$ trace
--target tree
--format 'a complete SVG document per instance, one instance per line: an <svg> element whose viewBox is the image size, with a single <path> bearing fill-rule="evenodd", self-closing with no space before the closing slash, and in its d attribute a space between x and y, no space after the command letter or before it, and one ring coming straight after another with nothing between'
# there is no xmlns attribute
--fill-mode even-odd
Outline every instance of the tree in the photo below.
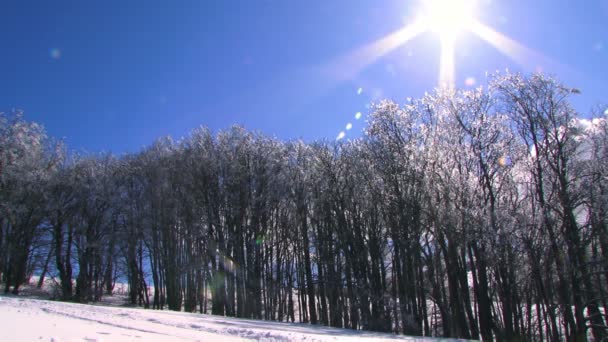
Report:
<svg viewBox="0 0 608 342"><path fill-rule="evenodd" d="M129 285L129 303L146 307L315 324L418 335L497 340L584 340L590 332L598 341L607 335L603 310L608 303L608 189L608 127L602 113L586 120L570 107L569 98L577 92L544 75L495 74L487 88L463 91L441 89L401 105L389 100L372 105L365 136L351 141L283 142L237 126L215 134L201 126L179 142L165 137L139 152L118 157L109 155L69 156L51 143L40 126L23 120L22 115L0 116L0 275L6 290L17 292L33 268L58 274L63 300L95 301L112 292L115 279L122 277ZM44 247L43 241L52 241L51 248ZM76 272L76 289L71 286Z"/></svg>
<svg viewBox="0 0 608 342"><path fill-rule="evenodd" d="M15 112L11 117L0 114L0 221L0 238L2 253L1 257L2 277L5 283L5 293L12 292L17 294L21 285L25 282L32 244L38 233L38 229L45 217L45 210L46 194L42 191L63 156L58 152L62 150L47 137L42 126L25 121L21 112Z"/></svg>

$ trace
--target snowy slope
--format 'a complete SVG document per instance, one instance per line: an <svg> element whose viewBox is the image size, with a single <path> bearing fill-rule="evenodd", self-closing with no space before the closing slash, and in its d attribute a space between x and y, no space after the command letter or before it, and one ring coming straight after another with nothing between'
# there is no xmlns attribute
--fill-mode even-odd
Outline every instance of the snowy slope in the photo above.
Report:
<svg viewBox="0 0 608 342"><path fill-rule="evenodd" d="M393 335L307 325L238 319L225 317L178 312L158 311L130 308L77 304L18 297L0 296L0 341L229 341L252 340L275 341L351 341L358 340L375 341L402 340L411 341L434 340Z"/></svg>

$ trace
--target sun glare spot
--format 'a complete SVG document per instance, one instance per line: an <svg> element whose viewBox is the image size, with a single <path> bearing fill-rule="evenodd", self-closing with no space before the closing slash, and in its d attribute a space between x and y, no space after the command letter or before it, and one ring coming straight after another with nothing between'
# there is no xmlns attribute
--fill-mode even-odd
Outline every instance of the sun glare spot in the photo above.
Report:
<svg viewBox="0 0 608 342"><path fill-rule="evenodd" d="M361 112L357 112L355 115L355 119L358 120L362 117L362 113Z"/></svg>
<svg viewBox="0 0 608 342"><path fill-rule="evenodd" d="M359 87L357 91L357 95L361 95L363 91L363 88Z"/></svg>
<svg viewBox="0 0 608 342"><path fill-rule="evenodd" d="M502 167L503 167L507 165L507 160L505 156L501 156L498 160L498 165Z"/></svg>
<svg viewBox="0 0 608 342"><path fill-rule="evenodd" d="M341 131L338 135L336 139L336 140L340 140L344 138L345 136L345 132L343 131Z"/></svg>
<svg viewBox="0 0 608 342"><path fill-rule="evenodd" d="M608 108L604 111L604 115L608 116Z"/></svg>
<svg viewBox="0 0 608 342"><path fill-rule="evenodd" d="M345 126L346 130L351 130L352 128L352 123L347 123L346 128Z"/></svg>

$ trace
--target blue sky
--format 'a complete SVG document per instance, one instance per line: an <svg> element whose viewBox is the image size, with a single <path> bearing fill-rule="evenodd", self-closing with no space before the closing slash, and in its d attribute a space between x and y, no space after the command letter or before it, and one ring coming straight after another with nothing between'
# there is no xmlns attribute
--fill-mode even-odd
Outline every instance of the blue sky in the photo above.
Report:
<svg viewBox="0 0 608 342"><path fill-rule="evenodd" d="M351 71L343 61L359 49L411 23L420 6L418 0L361 1L229 0L169 1L52 1L4 0L0 4L0 111L8 112L14 108L25 110L26 118L42 123L50 135L64 139L71 148L90 152L109 151L116 153L136 151L161 136L182 137L198 125L205 125L216 131L237 124L283 139L334 139L349 121L354 125L345 138L356 137L363 128L368 103L381 98L390 98L403 103L407 97L418 97L437 86L440 46L436 33L424 33L377 59L358 72ZM456 43L456 86L466 87L465 82L483 84L486 71L502 70L529 71L541 69L583 92L573 100L577 109L584 113L594 106L608 102L608 0L569 1L565 0L479 0L477 15L479 21L535 52L522 57L519 64L474 34L462 33ZM335 77L335 69L350 73L348 78ZM354 117L357 111L365 116L358 121Z"/></svg>

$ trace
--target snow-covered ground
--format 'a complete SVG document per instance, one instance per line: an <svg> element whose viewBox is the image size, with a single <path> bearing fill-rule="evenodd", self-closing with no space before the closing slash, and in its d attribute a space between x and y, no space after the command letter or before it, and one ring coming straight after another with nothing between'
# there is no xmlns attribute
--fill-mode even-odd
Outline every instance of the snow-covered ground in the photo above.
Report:
<svg viewBox="0 0 608 342"><path fill-rule="evenodd" d="M397 340L422 341L422 338L399 336L388 334L365 332L308 325L239 319L217 316L178 312L158 311L110 306L78 304L11 296L0 296L0 341L226 341L249 340L276 341L352 341L356 340L379 341Z"/></svg>

